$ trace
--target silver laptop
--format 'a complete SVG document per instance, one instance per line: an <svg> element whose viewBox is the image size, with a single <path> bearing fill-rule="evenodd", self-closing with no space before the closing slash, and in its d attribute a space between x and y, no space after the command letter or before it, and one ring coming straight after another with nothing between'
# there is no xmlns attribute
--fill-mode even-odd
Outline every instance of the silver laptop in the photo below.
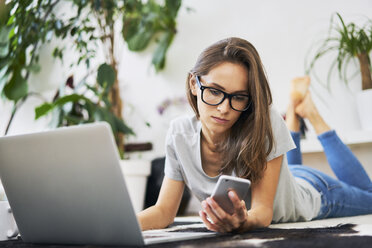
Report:
<svg viewBox="0 0 372 248"><path fill-rule="evenodd" d="M62 128L56 130L30 134L0 137L0 176L23 241L34 243L69 244L110 245L140 245L198 238L216 234L209 232L150 232L150 238L143 237L145 232L141 232L125 183L119 163L118 153L110 126L106 123L96 123Z"/></svg>

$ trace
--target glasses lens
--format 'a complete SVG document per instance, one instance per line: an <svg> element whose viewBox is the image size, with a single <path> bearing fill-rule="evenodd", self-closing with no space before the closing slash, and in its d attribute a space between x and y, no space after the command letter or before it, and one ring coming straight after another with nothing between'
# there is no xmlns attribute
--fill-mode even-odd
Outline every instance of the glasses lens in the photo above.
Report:
<svg viewBox="0 0 372 248"><path fill-rule="evenodd" d="M245 95L234 95L231 99L231 104L233 109L240 111L242 111L246 110L249 104L249 97Z"/></svg>
<svg viewBox="0 0 372 248"><path fill-rule="evenodd" d="M216 105L220 103L224 97L224 93L216 89L212 88L205 88L202 97L203 95L203 101L204 101L209 104Z"/></svg>

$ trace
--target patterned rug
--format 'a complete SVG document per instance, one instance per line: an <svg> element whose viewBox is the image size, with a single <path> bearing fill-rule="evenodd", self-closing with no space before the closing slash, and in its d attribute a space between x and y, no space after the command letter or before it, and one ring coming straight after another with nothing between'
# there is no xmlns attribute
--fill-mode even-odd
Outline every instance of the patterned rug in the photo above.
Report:
<svg viewBox="0 0 372 248"><path fill-rule="evenodd" d="M372 247L372 235L365 235L365 233L358 231L357 225L353 224L343 224L331 227L305 228L265 228L252 231L242 234L233 234L223 235L215 237L189 241L177 242L159 245L153 245L148 247L201 247L205 248L226 247L248 247L283 248L306 247L316 248L320 247L329 248L357 247L368 248ZM207 231L205 228L196 224L189 226L190 223L175 223L173 231L183 232L196 231Z"/></svg>
<svg viewBox="0 0 372 248"><path fill-rule="evenodd" d="M362 232L358 231L358 225L352 224L344 224L331 227L311 228L268 228L260 229L241 234L231 234L219 235L215 237L184 241L173 242L146 246L151 248L170 247L180 247L184 248L201 247L205 248L228 247L255 247L274 248L278 247L283 248L301 247L322 248L341 248L345 247L362 248L372 247L372 235L366 234ZM199 222L176 222L166 230L170 232L210 232ZM53 247L84 247L82 246L41 245L24 243L20 238L18 240L4 241L0 243L0 247L16 248L31 247L42 247L46 248Z"/></svg>

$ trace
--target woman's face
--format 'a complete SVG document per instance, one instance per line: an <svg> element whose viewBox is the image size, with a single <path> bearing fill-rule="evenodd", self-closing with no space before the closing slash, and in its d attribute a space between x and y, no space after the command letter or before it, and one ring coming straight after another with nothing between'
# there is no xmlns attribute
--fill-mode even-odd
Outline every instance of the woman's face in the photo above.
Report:
<svg viewBox="0 0 372 248"><path fill-rule="evenodd" d="M209 105L203 102L201 98L201 91L196 82L195 76L190 81L190 87L193 95L197 96L197 106L202 124L204 131L207 131L212 134L220 135L226 133L238 119L241 113L231 108L228 97L222 103L216 106ZM247 94L248 90L247 81L248 83L248 73L246 68L242 65L228 62L225 62L215 67L206 75L199 77L201 85L218 89L230 94L234 93Z"/></svg>

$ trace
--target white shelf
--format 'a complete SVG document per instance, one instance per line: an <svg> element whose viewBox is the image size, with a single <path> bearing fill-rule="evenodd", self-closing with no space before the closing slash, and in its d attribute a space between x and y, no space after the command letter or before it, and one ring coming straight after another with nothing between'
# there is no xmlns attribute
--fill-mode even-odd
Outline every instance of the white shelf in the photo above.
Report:
<svg viewBox="0 0 372 248"><path fill-rule="evenodd" d="M372 130L357 130L355 131L350 131L347 133L337 133L345 144L349 146L367 144L372 144ZM303 153L313 153L320 152L324 151L317 137L312 136L314 137L309 137L306 139L302 139L301 142L301 149Z"/></svg>

